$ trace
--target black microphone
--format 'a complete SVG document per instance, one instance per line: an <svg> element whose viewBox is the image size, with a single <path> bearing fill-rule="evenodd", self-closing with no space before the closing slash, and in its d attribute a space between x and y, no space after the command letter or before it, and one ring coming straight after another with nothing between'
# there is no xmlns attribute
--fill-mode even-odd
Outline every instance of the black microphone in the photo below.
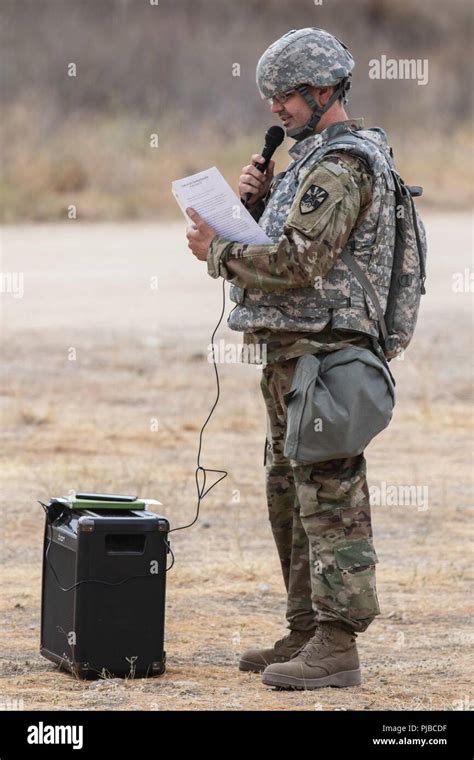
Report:
<svg viewBox="0 0 474 760"><path fill-rule="evenodd" d="M256 164L256 168L261 172L265 172L276 149L283 141L286 133L282 127L275 125L267 129L265 136L265 143L261 153L262 157L266 160L262 163ZM244 202L246 206L249 202L254 194L254 193L248 192L245 196Z"/></svg>

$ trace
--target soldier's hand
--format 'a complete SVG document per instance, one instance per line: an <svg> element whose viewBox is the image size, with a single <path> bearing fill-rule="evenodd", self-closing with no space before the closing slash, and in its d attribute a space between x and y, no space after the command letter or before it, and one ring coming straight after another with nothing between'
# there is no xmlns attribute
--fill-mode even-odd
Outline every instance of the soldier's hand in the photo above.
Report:
<svg viewBox="0 0 474 760"><path fill-rule="evenodd" d="M188 239L188 246L196 257L202 261L206 261L210 244L212 240L217 234L215 230L203 220L197 211L190 207L186 209L186 213L193 222L193 226L188 227L186 231L186 235Z"/></svg>
<svg viewBox="0 0 474 760"><path fill-rule="evenodd" d="M274 175L275 162L271 160L264 174L256 168L256 164L260 164L264 162L264 158L258 154L253 154L251 158L252 163L242 168L242 173L239 179L239 190L241 198L245 198L247 193L252 193L252 197L250 200L250 205L254 205L259 200L265 196L268 190Z"/></svg>

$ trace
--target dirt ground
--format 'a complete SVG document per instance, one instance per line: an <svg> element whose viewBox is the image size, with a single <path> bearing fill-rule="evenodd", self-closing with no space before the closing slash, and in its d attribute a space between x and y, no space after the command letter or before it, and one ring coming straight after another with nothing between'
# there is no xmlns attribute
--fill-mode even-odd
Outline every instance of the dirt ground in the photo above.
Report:
<svg viewBox="0 0 474 760"><path fill-rule="evenodd" d="M233 363L220 363L221 400L204 438L202 465L229 470L229 476L202 501L200 520L192 528L170 534L176 563L167 576L166 646L168 671L160 678L79 682L39 655L40 608L43 513L37 502L73 489L135 493L162 501L161 511L175 528L194 519L196 503L194 476L199 431L215 396L215 377L208 356L209 339L221 309L221 288L187 250L183 224L86 225L76 221L57 226L6 227L3 231L3 272L24 272L24 297L3 293L2 483L3 493L1 699L4 709L219 710L275 710L470 709L472 680L469 577L472 573L468 510L472 500L472 410L470 395L473 351L468 287L458 292L456 284L472 271L470 224L467 214L426 215L430 246L429 277L416 337L402 361L391 362L397 380L398 402L393 422L367 449L369 485L373 488L416 486L421 497L393 507L374 496L373 523L379 561L377 579L382 613L358 642L364 675L362 687L297 692L277 691L263 685L258 675L238 672L238 653L252 644L267 646L285 634L285 594L266 511L263 463L265 420L257 367ZM217 336L237 345L241 337L223 325Z"/></svg>

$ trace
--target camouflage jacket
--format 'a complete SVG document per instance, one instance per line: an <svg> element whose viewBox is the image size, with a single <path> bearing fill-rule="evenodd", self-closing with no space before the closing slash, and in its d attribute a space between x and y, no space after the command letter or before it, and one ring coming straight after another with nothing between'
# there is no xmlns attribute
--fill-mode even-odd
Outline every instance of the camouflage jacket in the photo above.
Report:
<svg viewBox="0 0 474 760"><path fill-rule="evenodd" d="M347 246L374 285L383 309L386 303L392 267L395 229L395 202L393 181L385 151L389 151L384 131L380 129L365 129L361 120L350 120L332 125L322 132L298 142L290 151L293 161L272 183L259 224L274 243L267 245L250 245L232 242L218 236L213 239L208 256L208 273L213 277L222 276L231 283L231 299L238 304L229 315L228 324L234 330L253 331L265 328L275 331L320 331L326 328L378 336L378 325L374 308L347 266L340 258L340 254ZM345 144L348 136L356 143L356 147Z"/></svg>

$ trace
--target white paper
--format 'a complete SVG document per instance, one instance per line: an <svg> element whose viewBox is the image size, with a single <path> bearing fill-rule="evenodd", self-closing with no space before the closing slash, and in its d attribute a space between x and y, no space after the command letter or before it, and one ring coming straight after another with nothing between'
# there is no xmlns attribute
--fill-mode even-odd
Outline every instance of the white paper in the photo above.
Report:
<svg viewBox="0 0 474 760"><path fill-rule="evenodd" d="M212 168L172 182L172 191L188 223L192 225L192 221L185 212L185 208L193 207L209 225L214 228L219 236L232 241L251 244L268 244L272 243L271 239L265 234L234 192L216 167Z"/></svg>

